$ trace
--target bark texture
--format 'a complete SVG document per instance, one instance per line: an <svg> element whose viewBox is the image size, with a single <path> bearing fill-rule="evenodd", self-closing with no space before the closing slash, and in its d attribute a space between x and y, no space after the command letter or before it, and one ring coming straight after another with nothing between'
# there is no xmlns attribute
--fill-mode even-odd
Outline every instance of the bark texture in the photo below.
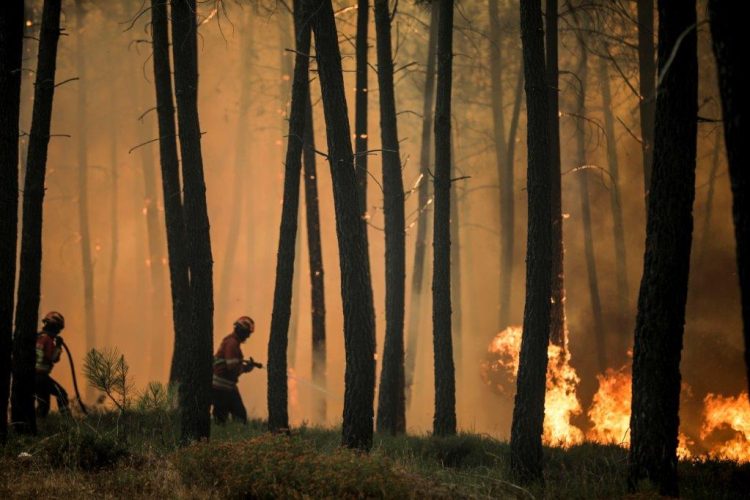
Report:
<svg viewBox="0 0 750 500"><path fill-rule="evenodd" d="M521 2L520 17L528 123L527 127L528 155L527 189L529 201L526 270L526 292L523 331L511 432L511 470L520 482L527 483L542 477L542 440L547 362L547 349L550 338L552 269L555 249L552 233L552 214L553 210L552 179L556 170L549 168L551 152L550 144L549 105L550 94L544 64L544 33L542 22L541 0Z"/></svg>
<svg viewBox="0 0 750 500"><path fill-rule="evenodd" d="M374 8L377 44L377 60L379 91L381 143L382 147L382 170L385 224L385 235L386 329L379 392L377 426L378 432L387 432L395 435L406 431L404 372L404 316L405 294L405 232L404 193L398 137L396 105L393 77L394 70L391 41L391 23L388 0L374 0Z"/></svg>
<svg viewBox="0 0 750 500"><path fill-rule="evenodd" d="M344 331L346 359L344 409L342 432L342 442L347 447L365 450L371 449L373 430L373 407L375 380L375 332L373 302L365 229L359 214L359 198L356 182L338 38L331 0L303 0L303 4L314 14L312 19L328 142L328 157L331 169L341 272L341 286L344 320Z"/></svg>
<svg viewBox="0 0 750 500"><path fill-rule="evenodd" d="M451 183L451 121L453 6L453 0L439 0L435 7L439 9L437 41L437 74L435 116L435 173L434 177L435 209L433 231L434 237L433 282L432 286L433 312L434 377L435 385L435 409L433 421L433 434L439 436L447 436L456 434L455 387L455 373L452 338L451 310L450 213Z"/></svg>
<svg viewBox="0 0 750 500"><path fill-rule="evenodd" d="M746 368L749 388L750 386L750 173L748 169L748 155L746 142L748 135L748 101L746 93L748 86L748 77L744 67L745 57L742 41L744 30L742 8L737 2L709 0L709 11L714 53L717 59L724 125L724 130L733 200L733 216L735 228L736 248L742 310Z"/></svg>
<svg viewBox="0 0 750 500"><path fill-rule="evenodd" d="M647 228L643 275L640 289L633 355L633 377L631 415L631 444L629 454L629 487L636 490L638 479L647 478L657 484L662 495L678 496L676 448L678 440L680 390L681 386L680 362L683 339L693 224L692 210L695 192L697 113L696 1L672 2L660 0L658 4L659 14L659 41L658 54L660 81L656 103L653 171L647 204Z"/></svg>
<svg viewBox="0 0 750 500"><path fill-rule="evenodd" d="M24 5L23 0L9 0L0 5L0 215L0 297L0 444L5 442L7 434L7 415L10 386L14 297L16 269L18 220L19 130L20 97L22 72L21 67L23 49Z"/></svg>
<svg viewBox="0 0 750 500"><path fill-rule="evenodd" d="M42 249L43 204L47 157L54 92L57 50L60 33L61 0L45 0L39 37L39 47L26 172L24 183L19 278L13 347L11 410L11 420L18 431L24 433L36 433L36 423L34 407L35 351L40 298Z"/></svg>
<svg viewBox="0 0 750 500"><path fill-rule="evenodd" d="M641 142L643 171L644 175L644 191L648 196L651 180L653 159L655 115L656 65L654 58L655 51L654 30L654 0L641 0L637 2L638 45L640 108Z"/></svg>
<svg viewBox="0 0 750 500"><path fill-rule="evenodd" d="M180 386L181 440L185 442L208 437L210 433L210 414L213 342L213 286L210 229L205 194L206 190L201 149L201 134L197 107L198 87L196 0L171 0L172 46L174 62L174 76L184 191L184 209L191 292L190 330L185 340L186 366Z"/></svg>

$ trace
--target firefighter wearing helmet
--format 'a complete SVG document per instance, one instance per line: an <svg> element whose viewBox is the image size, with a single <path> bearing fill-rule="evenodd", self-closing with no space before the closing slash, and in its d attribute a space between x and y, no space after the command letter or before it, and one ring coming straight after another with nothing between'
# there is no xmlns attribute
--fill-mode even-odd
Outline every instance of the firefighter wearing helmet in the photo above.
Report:
<svg viewBox="0 0 750 500"><path fill-rule="evenodd" d="M57 401L58 411L63 412L68 412L68 397L66 392L59 383L50 376L53 366L60 360L63 341L59 335L65 326L65 319L58 311L53 311L46 314L42 320L43 326L42 331L37 334L36 348L35 381L35 393L37 404L37 416L46 417L50 409L50 398L54 395Z"/></svg>
<svg viewBox="0 0 750 500"><path fill-rule="evenodd" d="M234 420L245 423L247 419L247 413L237 386L239 376L250 371L256 367L262 367L261 363L256 363L252 358L244 360L240 345L246 341L254 331L255 327L253 319L247 316L243 316L235 320L233 332L223 339L214 356L213 367L212 393L213 405L213 415L217 423L225 423L230 414Z"/></svg>

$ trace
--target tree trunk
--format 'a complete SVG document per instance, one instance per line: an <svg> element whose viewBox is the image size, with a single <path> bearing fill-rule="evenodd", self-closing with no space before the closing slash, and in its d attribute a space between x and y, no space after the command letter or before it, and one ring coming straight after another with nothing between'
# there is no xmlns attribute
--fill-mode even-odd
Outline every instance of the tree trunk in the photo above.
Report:
<svg viewBox="0 0 750 500"><path fill-rule="evenodd" d="M357 0L357 12L355 50L356 72L355 103L355 155L354 162L357 187L359 194L359 211L365 230L365 238L368 239L367 232L368 211L367 206L368 164L368 95L369 91L368 74L368 56L369 0Z"/></svg>
<svg viewBox="0 0 750 500"><path fill-rule="evenodd" d="M682 348L693 223L692 208L695 191L697 116L697 94L696 5L694 0L678 3L660 0L658 4L659 14L658 52L659 72L662 76L656 102L653 170L647 205L647 228L643 275L640 289L633 355L633 377L631 415L631 445L629 455L629 487L636 489L638 480L645 477L658 484L661 494L678 497L676 451L678 438L680 389L681 379L679 367Z"/></svg>
<svg viewBox="0 0 750 500"><path fill-rule="evenodd" d="M701 236L698 251L697 266L701 266L707 253L711 235L711 221L713 209L713 203L715 191L716 178L720 162L721 150L724 145L721 128L716 128L714 146L712 153L712 159L705 204Z"/></svg>
<svg viewBox="0 0 750 500"><path fill-rule="evenodd" d="M326 341L324 276L320 230L319 204L317 180L312 104L308 88L308 99L306 105L305 132L303 154L305 196L311 295L312 335L312 381L321 390L315 404L315 412L320 423L325 424L327 416L327 404L325 392L327 386L326 377ZM310 80L305 80L308 86Z"/></svg>
<svg viewBox="0 0 750 500"><path fill-rule="evenodd" d="M56 59L60 28L61 0L45 0L39 39L39 48L26 173L24 181L19 278L13 350L13 379L11 399L11 420L19 432L36 434L36 425L34 405L35 348L40 298L43 204L47 156L55 81Z"/></svg>
<svg viewBox="0 0 750 500"><path fill-rule="evenodd" d="M411 393L416 363L420 325L420 318L422 314L423 290L425 282L427 243L427 231L429 222L427 208L430 202L429 191L431 141L433 124L433 111L434 99L438 9L431 6L430 28L428 42L422 120L420 160L420 179L418 189L418 202L416 226L415 247L409 310L408 339L405 357L405 389L407 401L411 401Z"/></svg>
<svg viewBox="0 0 750 500"><path fill-rule="evenodd" d="M613 235L615 251L615 258L619 313L621 321L625 321L630 316L629 289L627 274L627 264L621 194L620 190L619 165L615 132L613 108L607 62L606 58L600 58L598 68L599 72L598 76L602 98L604 121L604 130L606 135L607 157L611 182L610 193L610 198L613 223ZM622 349L623 354L628 347L630 335L622 331L620 337L628 339Z"/></svg>
<svg viewBox="0 0 750 500"><path fill-rule="evenodd" d="M647 196L651 183L654 141L654 125L656 78L656 65L654 59L655 48L654 37L654 0L642 0L637 2L638 42L639 82L640 99L639 104L640 111L641 141L644 177L644 191Z"/></svg>
<svg viewBox="0 0 750 500"><path fill-rule="evenodd" d="M174 63L174 75L184 190L184 209L190 278L191 302L191 327L185 343L187 369L180 385L181 437L183 442L209 437L210 432L210 417L209 412L211 392L213 333L213 289L211 244L205 192L205 184L200 141L201 137L197 105L198 74L196 0L171 0L172 44Z"/></svg>
<svg viewBox="0 0 750 500"><path fill-rule="evenodd" d="M382 154L382 170L385 224L385 237L386 327L379 393L377 420L378 432L387 432L393 435L404 433L406 427L404 381L404 315L405 293L405 232L404 193L398 137L396 106L393 78L393 65L391 41L391 23L388 0L374 0L374 9L377 43L377 56Z"/></svg>
<svg viewBox="0 0 750 500"><path fill-rule="evenodd" d="M152 13L153 65L158 121L160 159L166 228L174 336L174 349L170 372L170 382L175 383L185 378L189 360L186 354L185 346L190 332L190 288L187 249L178 156L169 49L167 0L151 0Z"/></svg>
<svg viewBox="0 0 750 500"><path fill-rule="evenodd" d="M462 284L461 249L459 203L460 198L457 191L450 199L450 225L451 295L452 319L451 318L453 354L455 369L459 377L462 373L463 335ZM458 171L456 160L456 133L454 128L451 135L451 162L450 179L455 178Z"/></svg>
<svg viewBox="0 0 750 500"><path fill-rule="evenodd" d="M273 432L289 431L288 409L287 362L288 331L291 313L292 293L298 220L301 159L305 128L305 116L309 98L309 82L310 23L306 21L307 17L299 8L297 0L294 9L295 20L296 48L288 138L285 165L284 190L278 249L272 318L268 348L268 429Z"/></svg>
<svg viewBox="0 0 750 500"><path fill-rule="evenodd" d="M435 167L434 186L435 194L434 235L433 250L434 254L433 269L433 336L434 354L435 410L433 422L433 433L438 436L454 435L456 431L455 390L455 373L453 356L451 314L450 210L451 166L451 119L453 0L440 0L436 6L439 10L438 19L437 48L437 78L435 112Z"/></svg>
<svg viewBox="0 0 750 500"><path fill-rule="evenodd" d="M0 8L0 211L3 215L0 219L0 444L4 444L7 436L7 415L10 384L14 297L16 270L18 215L18 204L19 124L23 45L24 5L23 0L8 0Z"/></svg>
<svg viewBox="0 0 750 500"><path fill-rule="evenodd" d="M542 440L547 362L547 350L550 334L551 289L554 252L552 224L553 200L552 179L557 173L549 168L552 151L549 143L552 133L550 123L548 78L545 74L544 33L542 25L541 0L520 2L520 17L527 113L528 169L527 177L528 199L528 229L526 271L526 291L523 330L511 433L511 469L519 480L526 483L542 477Z"/></svg>
<svg viewBox="0 0 750 500"><path fill-rule="evenodd" d="M744 32L744 27L740 22L744 17L739 4L709 0L709 7L714 53L717 59L724 125L724 130L733 200L733 215L735 231L739 281L740 285L748 387L750 387L750 200L748 196L750 189L750 174L747 167L748 163L747 148L744 142L748 136L747 125L748 102L745 92L748 87L748 78L743 69L745 59L740 40Z"/></svg>
<svg viewBox="0 0 750 500"><path fill-rule="evenodd" d="M83 41L85 20L86 13L81 0L75 0L76 29L76 65L78 76L77 110L76 114L77 120L76 130L77 142L78 177L79 227L82 262L84 297L85 327L86 352L96 345L96 328L94 302L94 278L92 258L88 202L88 178L87 109L87 90L88 78L86 73L85 46ZM86 389L86 399L91 399L94 394L93 388L87 384Z"/></svg>
<svg viewBox="0 0 750 500"><path fill-rule="evenodd" d="M332 177L341 270L341 288L344 318L344 331L346 358L344 413L342 431L342 442L347 447L368 450L372 447L374 389L375 385L375 331L372 292L365 229L361 222L359 210L359 197L356 182L338 39L331 0L304 0L304 4L314 13L312 19L328 140L329 158Z"/></svg>
<svg viewBox="0 0 750 500"><path fill-rule="evenodd" d="M558 56L558 0L546 0L546 10L545 14L546 26L546 68L548 97L550 164L552 168L551 190L552 208L552 235L553 255L550 336L550 340L553 344L564 347L567 330L565 306L563 223L562 212L561 179L560 141L559 126L559 94L558 83L559 79ZM528 112L528 97L527 99L527 114Z"/></svg>
<svg viewBox="0 0 750 500"><path fill-rule="evenodd" d="M608 365L607 364L605 331L599 287L591 217L591 209L589 197L587 160L586 162L586 137L585 133L587 124L586 109L586 95L588 83L588 50L586 46L584 33L579 34L579 45L580 59L577 74L580 85L580 89L577 95L577 129L576 133L577 153L577 168L582 169L578 173L579 191L584 240L584 249L591 306L591 312L593 319L593 330L596 346L597 359L600 373L604 373ZM584 29L588 29L586 13L581 13L584 17L583 24Z"/></svg>
<svg viewBox="0 0 750 500"><path fill-rule="evenodd" d="M498 181L500 187L499 208L500 232L500 295L498 332L505 329L509 322L513 263L514 229L513 164L508 162L508 152L505 140L504 105L502 79L503 60L500 22L498 8L499 0L490 0L488 4L489 10L489 26L491 89L493 125Z"/></svg>
<svg viewBox="0 0 750 500"><path fill-rule="evenodd" d="M225 317L233 309L231 305L238 299L237 290L233 291L231 286L234 273L237 249L243 217L242 203L244 187L243 181L249 172L247 145L248 141L248 119L250 103L251 69L253 46L253 29L252 18L248 15L245 22L244 30L240 31L241 49L241 75L238 120L236 128L234 166L231 200L231 210L229 227L225 244L217 302L221 317Z"/></svg>
<svg viewBox="0 0 750 500"><path fill-rule="evenodd" d="M116 274L119 255L119 221L118 212L119 200L118 143L117 139L119 131L116 121L112 120L110 124L109 134L110 148L110 191L109 195L110 209L110 254L107 281L107 300L105 320L105 325L113 325L115 320L114 312L117 295ZM116 81L114 73L115 65L111 64L109 68L112 82L109 86L109 97L112 107L111 112L116 115L121 111L114 104L118 102L115 90ZM107 328L100 343L108 347L112 347L113 335L111 329Z"/></svg>

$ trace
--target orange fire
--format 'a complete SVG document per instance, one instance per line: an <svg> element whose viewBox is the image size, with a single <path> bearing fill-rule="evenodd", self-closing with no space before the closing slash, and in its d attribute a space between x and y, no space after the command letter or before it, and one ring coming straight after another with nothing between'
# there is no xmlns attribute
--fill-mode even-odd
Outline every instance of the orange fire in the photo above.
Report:
<svg viewBox="0 0 750 500"><path fill-rule="evenodd" d="M710 394L704 398L703 421L698 442L698 436L689 436L681 431L678 436L677 456L681 459L697 458L691 449L707 449L707 458L732 460L740 462L750 462L750 401L746 392L734 397L727 397ZM550 345L548 349L549 362L547 377L543 442L548 445L567 447L584 442L583 431L571 423L571 419L581 414L582 410L576 391L580 380L575 370L570 364L570 354L568 349ZM592 424L585 436L586 441L629 447L630 441L629 429L632 383L630 365L616 369L608 368L604 374L597 375L599 387L586 414ZM511 398L515 392L515 379L518 368L522 331L522 327L509 327L495 337L489 345L487 358L481 365L481 376L497 393ZM683 385L683 392L691 390L688 386Z"/></svg>
<svg viewBox="0 0 750 500"><path fill-rule="evenodd" d="M545 444L565 447L581 443L583 439L583 431L570 423L571 418L582 413L582 409L576 395L576 387L580 380L570 362L569 350L551 344L548 349L549 364L547 374L543 439ZM489 359L481 365L482 375L485 381L494 381L493 388L502 395L510 397L515 393L515 379L519 364L519 355L522 333L522 328L512 326L495 336L488 349Z"/></svg>
<svg viewBox="0 0 750 500"><path fill-rule="evenodd" d="M725 397L720 395L708 394L704 399L703 422L700 434L702 440L713 443L718 437L720 441L711 447L710 456L714 458L746 462L750 461L750 403L748 393L744 392L736 397Z"/></svg>

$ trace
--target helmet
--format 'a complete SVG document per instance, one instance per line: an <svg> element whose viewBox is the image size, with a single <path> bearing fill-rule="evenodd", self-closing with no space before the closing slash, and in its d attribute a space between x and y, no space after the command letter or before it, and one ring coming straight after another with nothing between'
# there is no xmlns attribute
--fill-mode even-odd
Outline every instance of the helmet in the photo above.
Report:
<svg viewBox="0 0 750 500"><path fill-rule="evenodd" d="M42 320L42 323L45 325L58 327L59 329L63 329L65 326L65 320L62 314L56 311L51 311L46 314Z"/></svg>
<svg viewBox="0 0 750 500"><path fill-rule="evenodd" d="M254 329L254 323L253 319L247 316L243 316L239 318L234 322L234 327L242 329L248 332L252 332Z"/></svg>

